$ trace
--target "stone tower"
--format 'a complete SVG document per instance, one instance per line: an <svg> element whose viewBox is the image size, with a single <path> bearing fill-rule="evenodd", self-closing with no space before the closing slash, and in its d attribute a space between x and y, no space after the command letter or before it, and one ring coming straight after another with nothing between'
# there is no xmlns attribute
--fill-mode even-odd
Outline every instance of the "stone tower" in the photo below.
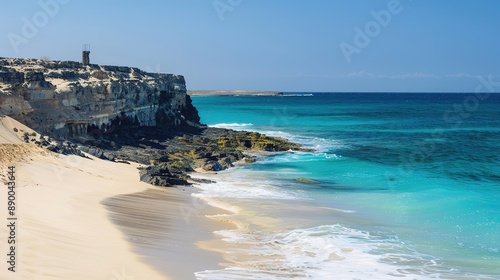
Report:
<svg viewBox="0 0 500 280"><path fill-rule="evenodd" d="M89 65L90 63L90 44L84 44L82 48L82 61L83 65Z"/></svg>

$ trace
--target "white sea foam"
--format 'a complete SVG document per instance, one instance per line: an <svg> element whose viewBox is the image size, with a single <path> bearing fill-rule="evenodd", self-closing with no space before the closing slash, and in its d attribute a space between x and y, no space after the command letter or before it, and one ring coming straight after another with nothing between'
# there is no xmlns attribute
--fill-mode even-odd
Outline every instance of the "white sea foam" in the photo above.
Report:
<svg viewBox="0 0 500 280"><path fill-rule="evenodd" d="M211 127L232 129L235 130L243 130L256 132L264 134L268 136L278 137L286 139L292 142L300 144L307 148L313 149L319 152L323 152L345 148L347 145L336 140L317 137L306 136L277 130L274 130L273 128L257 126L251 123L217 123L219 124L208 125Z"/></svg>
<svg viewBox="0 0 500 280"><path fill-rule="evenodd" d="M258 164L265 164L275 162L285 163L296 162L315 162L322 159L321 158L333 160L340 160L345 159L341 156L336 154L328 153L306 153L299 152L292 154L288 154L285 156L276 157L268 158L264 160L255 162ZM278 171L283 174L282 170Z"/></svg>
<svg viewBox="0 0 500 280"><path fill-rule="evenodd" d="M251 123L219 123L217 124L209 125L210 127L221 128L233 129L242 128L246 128L254 125Z"/></svg>
<svg viewBox="0 0 500 280"><path fill-rule="evenodd" d="M235 257L235 265L219 270L209 270L196 273L196 277L203 280L214 279L222 280L229 279L320 279L415 279L423 280L430 279L493 279L486 276L476 275L466 275L471 278L461 278L465 276L449 268L443 268L440 260L430 256L417 253L408 246L394 237L389 238L335 224L302 229L298 229L276 233L268 232L242 232L227 230L217 231L224 241L237 244L244 244L243 248L251 247L247 254L254 257L240 262ZM236 255L241 254L241 246L228 253Z"/></svg>
<svg viewBox="0 0 500 280"><path fill-rule="evenodd" d="M315 95L311 93L289 93L281 95L283 97L312 97Z"/></svg>
<svg viewBox="0 0 500 280"><path fill-rule="evenodd" d="M422 280L433 279L473 279L490 280L495 279L487 276L469 274L465 275L450 267L445 267L440 259L417 252L413 248L390 233L369 232L348 227L338 224L302 228L288 229L262 229L234 219L246 212L233 205L225 202L225 198L261 201L280 199L290 199L295 200L303 198L300 193L289 192L274 186L266 180L250 180L253 173L248 173L244 169L218 173L216 178L206 174L194 176L218 180L216 184L202 184L197 187L203 191L194 195L206 200L212 205L231 211L237 215L215 215L210 218L230 220L238 225L236 230L221 230L213 232L230 245L225 250L225 259L232 260L231 265L223 269L202 271L195 274L197 278L202 280L215 279L219 280L234 279L267 279L271 280L300 279L416 279ZM334 208L330 209L340 213L351 214L355 211Z"/></svg>
<svg viewBox="0 0 500 280"><path fill-rule="evenodd" d="M336 140L317 137L305 136L281 131L269 130L255 130L258 132L271 136L284 138L292 142L297 143L302 145L306 148L310 148L315 150L318 152L323 152L345 148L347 145Z"/></svg>
<svg viewBox="0 0 500 280"><path fill-rule="evenodd" d="M248 226L238 226L238 230L221 230L213 232L230 244L240 244L244 246L229 246L226 257L244 255L243 261L235 257L234 265L223 269L197 272L196 277L203 280L214 279L220 280L231 279L328 279L394 279L409 276L408 279L430 279L421 268L436 267L438 262L430 257L417 254L395 238L385 238L373 235L368 232L353 229L337 224L301 229L287 230L278 232L259 230L254 228L250 230ZM218 173L218 183L197 185L202 191L193 195L203 199L212 205L239 214L239 208L223 201L225 198L238 199L256 199L260 201L268 199L297 199L301 196L267 184L259 184L257 180L250 181L243 172L227 172ZM232 215L210 217L216 219L234 219ZM213 179L208 174L194 176Z"/></svg>
<svg viewBox="0 0 500 280"><path fill-rule="evenodd" d="M244 178L238 177L234 178L229 175L223 176L222 171L216 179L218 183L208 184L200 184L195 186L203 192L192 194L201 198L229 198L248 199L252 198L261 199L269 199L273 200L278 199L294 200L304 198L297 192L290 192L273 185L263 183L265 182L258 183L255 181L245 180ZM193 174L192 177L197 178L206 178L215 179L212 177L208 177L204 175Z"/></svg>
<svg viewBox="0 0 500 280"><path fill-rule="evenodd" d="M341 213L356 213L356 211L352 210L348 210L336 208L328 207L320 207L321 209L325 209Z"/></svg>
<svg viewBox="0 0 500 280"><path fill-rule="evenodd" d="M236 214L240 212L240 209L236 206L225 202L212 196L208 196L201 193L193 193L192 196L197 197L207 202L208 205L228 211L233 213Z"/></svg>

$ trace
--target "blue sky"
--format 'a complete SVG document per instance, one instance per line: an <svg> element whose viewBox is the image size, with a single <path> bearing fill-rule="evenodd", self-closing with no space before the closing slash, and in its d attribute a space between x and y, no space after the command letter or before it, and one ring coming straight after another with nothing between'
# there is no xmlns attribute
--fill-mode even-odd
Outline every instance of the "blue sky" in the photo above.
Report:
<svg viewBox="0 0 500 280"><path fill-rule="evenodd" d="M473 92L479 83L476 75L491 76L500 82L500 38L498 34L500 1L492 0L465 1L461 0L301 0L182 0L134 1L50 0L30 1L8 0L2 1L0 15L0 56L33 58L48 57L57 60L81 60L81 46L85 43L91 44L91 63L134 66L148 71L181 74L186 78L188 89L240 89L298 91L447 91Z"/></svg>

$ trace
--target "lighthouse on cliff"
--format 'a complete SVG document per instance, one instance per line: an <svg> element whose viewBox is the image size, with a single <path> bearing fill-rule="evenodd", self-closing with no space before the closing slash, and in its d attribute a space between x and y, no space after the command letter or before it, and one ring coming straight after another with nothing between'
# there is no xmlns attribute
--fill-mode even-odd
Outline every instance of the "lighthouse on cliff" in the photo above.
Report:
<svg viewBox="0 0 500 280"><path fill-rule="evenodd" d="M89 65L90 63L90 44L84 44L82 48L82 64L85 65Z"/></svg>

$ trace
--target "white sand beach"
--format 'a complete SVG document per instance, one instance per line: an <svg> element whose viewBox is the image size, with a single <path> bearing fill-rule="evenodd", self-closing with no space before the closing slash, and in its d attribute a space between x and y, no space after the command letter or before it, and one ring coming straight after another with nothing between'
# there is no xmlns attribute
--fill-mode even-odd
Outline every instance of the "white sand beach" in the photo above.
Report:
<svg viewBox="0 0 500 280"><path fill-rule="evenodd" d="M9 271L6 262L2 261L0 267L0 279L177 279L190 279L178 275L192 275L198 267L188 264L176 271L175 264L180 259L171 253L163 255L159 259L169 264L169 255L174 261L161 272L147 258L137 252L141 249L127 241L127 236L110 218L110 212L102 201L117 196L149 191L162 192L161 202L155 197L155 202L149 207L159 207L157 213L169 213L170 223L172 228L185 226L185 220L179 214L179 204L189 200L191 195L178 189L161 190L139 181L137 164L126 164L100 160L95 158L87 159L76 156L65 156L49 152L31 144L25 144L18 138L25 132L32 133L28 128L9 118L3 117L0 124L1 183L0 200L0 219L7 224L7 166L15 166L17 191L16 206L17 225L16 242L16 272ZM135 229L139 234L148 236L155 228L155 219L148 220L146 212L143 225L137 225ZM0 229L0 253L5 256L8 252L7 241L9 229L3 225ZM188 254L196 254L195 240L201 235L182 236L184 243L189 243ZM125 210L118 214L122 220L127 218L128 205L138 205L133 200L121 205ZM190 229L205 226L191 224ZM200 212L197 219L204 218L204 213ZM202 232L209 234L212 229L208 228ZM143 198L142 203L148 204L147 198ZM169 205L169 199L178 201ZM176 248L181 248L186 244L179 244ZM214 257L214 266L218 260Z"/></svg>

